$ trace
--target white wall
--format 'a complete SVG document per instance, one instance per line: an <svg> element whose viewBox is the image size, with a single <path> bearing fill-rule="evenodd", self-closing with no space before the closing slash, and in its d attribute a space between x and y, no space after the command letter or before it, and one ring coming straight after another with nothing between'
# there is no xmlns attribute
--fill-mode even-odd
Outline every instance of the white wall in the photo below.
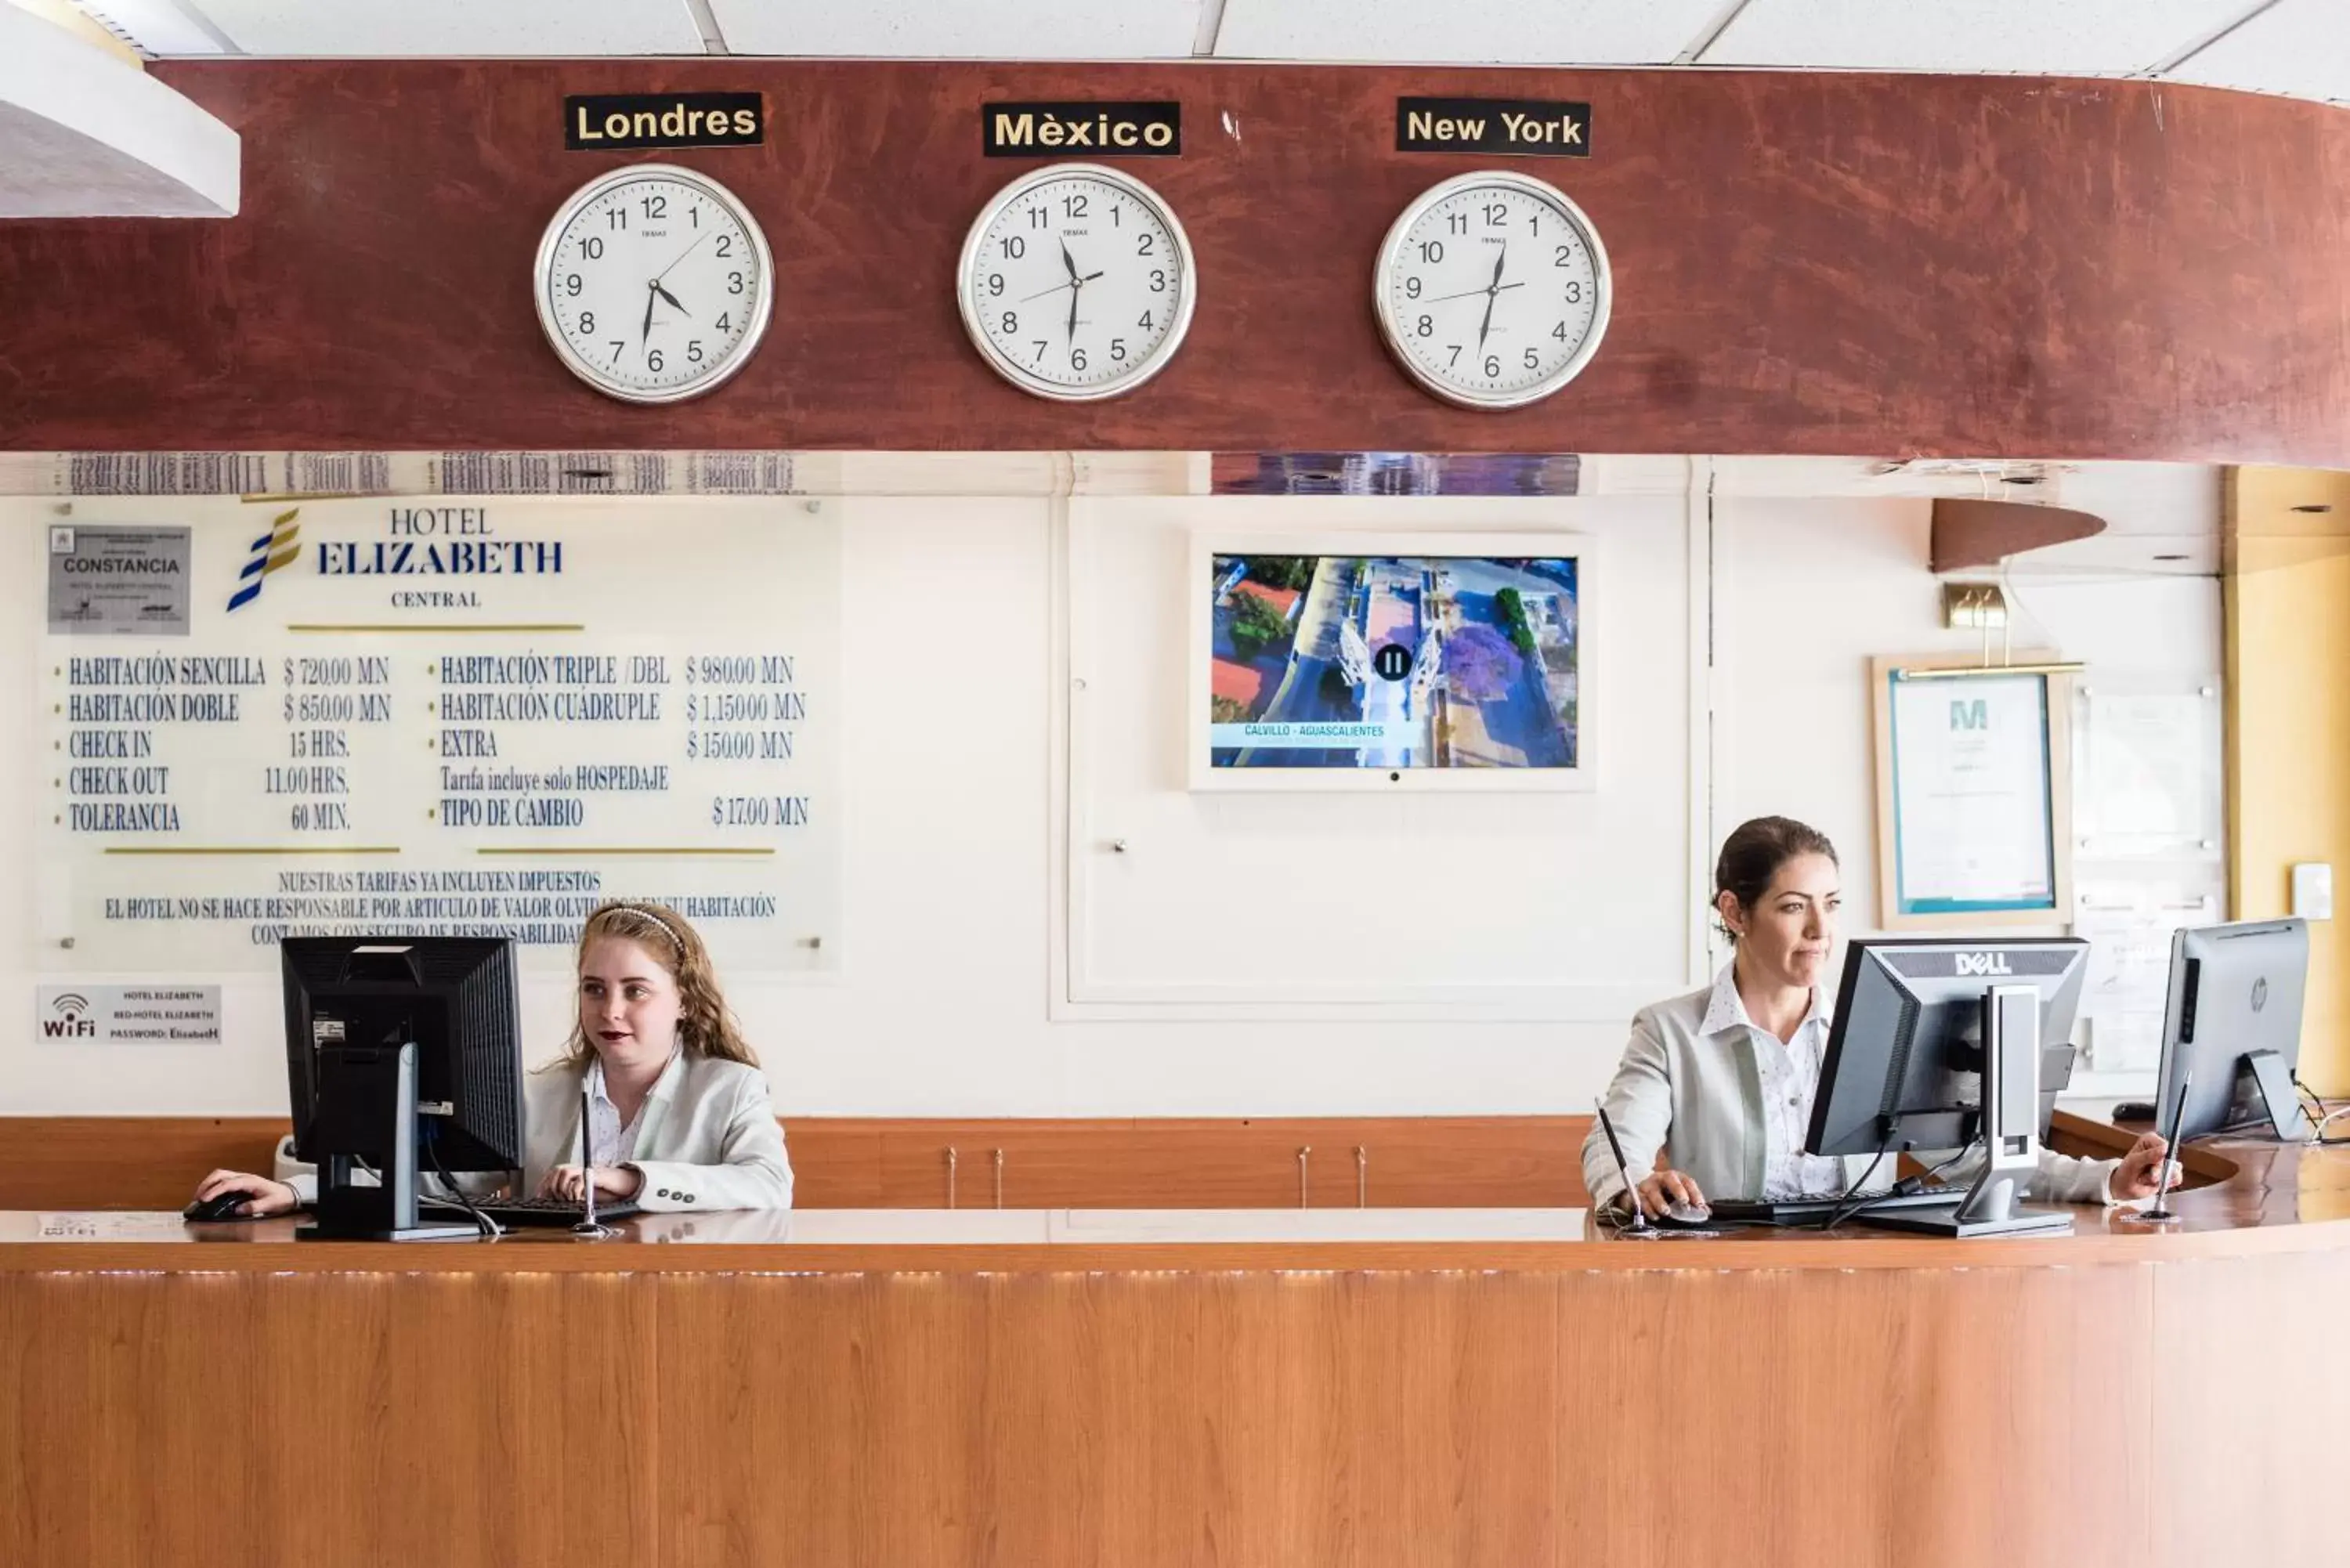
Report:
<svg viewBox="0 0 2350 1568"><path fill-rule="evenodd" d="M1622 1045L1620 998L1589 1016L1236 1017L1171 1007L1116 1018L1069 1006L1056 962L1055 582L1064 526L1159 528L1211 503L1138 504L1134 513L1035 500L926 498L847 502L844 625L845 971L834 981L765 982L738 975L730 988L790 1113L1006 1116L1571 1112L1588 1104ZM1182 829L1187 853L1224 835L1278 838L1307 819L1317 851L1346 857L1441 832L1476 842L1481 865L1533 839L1543 853L1521 902L1486 883L1488 919L1579 922L1611 946L1559 952L1562 977L1671 984L1690 956L1692 822L1711 836L1749 815L1775 810L1812 820L1844 848L1854 929L1874 920L1867 656L1974 646L1939 628L1938 587L1926 569L1927 504L1920 500L1721 500L1712 514L1712 755L1693 749L1688 649L1706 631L1704 511L1693 539L1680 499L1622 494L1549 503L1253 502L1282 525L1320 526L1340 506L1347 524L1524 522L1591 533L1606 545L1600 680L1606 774L1599 797L1523 797L1480 818L1435 803L1357 802L1362 812L1203 807L1161 770L1109 771L1124 803ZM0 1028L0 1113L269 1114L284 1106L277 995L265 977L225 977L228 1045L99 1050L36 1039L28 885L1 904ZM2211 577L2034 578L2018 585L2047 642L2106 670L2218 670L2219 588ZM1164 635L1176 597L1132 615L1094 603L1088 655L1146 694L1181 693L1182 639ZM0 574L0 684L25 708L41 624L36 577ZM41 760L19 753L0 769L0 858L21 870L31 862ZM902 635L904 605L969 607L948 658ZM567 991L549 981L526 988L525 1026L550 1052L565 1030ZM1359 895L1334 884L1323 909L1333 930L1367 918ZM48 521L46 504L0 503L10 535ZM1128 940L1154 909L1101 900ZM1101 783L1100 760L1071 759L1072 788ZM1148 593L1155 546L1146 546L1125 586ZM1376 941L1356 957L1367 981L1386 973Z"/></svg>

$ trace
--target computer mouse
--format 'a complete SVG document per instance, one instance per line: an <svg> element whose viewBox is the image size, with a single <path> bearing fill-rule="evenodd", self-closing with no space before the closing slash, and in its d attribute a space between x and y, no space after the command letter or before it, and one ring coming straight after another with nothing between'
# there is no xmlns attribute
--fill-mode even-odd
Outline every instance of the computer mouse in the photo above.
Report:
<svg viewBox="0 0 2350 1568"><path fill-rule="evenodd" d="M1711 1219L1711 1208L1705 1204L1676 1201L1669 1205L1663 1219L1669 1223L1690 1225L1701 1225Z"/></svg>
<svg viewBox="0 0 2350 1568"><path fill-rule="evenodd" d="M191 1203L183 1210L184 1220L198 1222L213 1222L256 1219L260 1217L243 1211L241 1207L255 1196L241 1190L229 1190L208 1199Z"/></svg>

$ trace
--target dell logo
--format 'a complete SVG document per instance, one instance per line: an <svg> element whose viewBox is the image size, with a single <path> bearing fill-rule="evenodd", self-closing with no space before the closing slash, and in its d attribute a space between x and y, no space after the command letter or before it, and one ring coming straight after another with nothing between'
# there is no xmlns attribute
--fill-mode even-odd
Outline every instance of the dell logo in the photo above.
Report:
<svg viewBox="0 0 2350 1568"><path fill-rule="evenodd" d="M1957 973L1960 977L1975 976L2005 976L2012 973L2004 952L1992 950L1976 953L1960 952L1954 955Z"/></svg>

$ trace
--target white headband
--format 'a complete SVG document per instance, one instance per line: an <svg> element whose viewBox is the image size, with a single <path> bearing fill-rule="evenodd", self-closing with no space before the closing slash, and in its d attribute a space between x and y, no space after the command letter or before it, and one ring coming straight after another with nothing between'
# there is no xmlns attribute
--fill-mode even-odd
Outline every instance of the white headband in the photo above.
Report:
<svg viewBox="0 0 2350 1568"><path fill-rule="evenodd" d="M629 903L617 903L609 907L616 909L627 911L657 926L670 938L681 955L687 951L687 946L676 929L658 915L643 907Z"/></svg>

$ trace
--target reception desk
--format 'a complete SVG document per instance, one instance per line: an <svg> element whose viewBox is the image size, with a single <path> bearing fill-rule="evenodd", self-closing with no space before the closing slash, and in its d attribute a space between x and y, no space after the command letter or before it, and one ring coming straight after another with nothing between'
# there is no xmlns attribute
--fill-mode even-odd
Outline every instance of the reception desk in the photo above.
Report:
<svg viewBox="0 0 2350 1568"><path fill-rule="evenodd" d="M491 1245L295 1244L286 1221L183 1228L175 1214L0 1214L0 1563L15 1565L1380 1565L2009 1564L2342 1563L2350 1542L2332 1517L2346 1378L2338 1347L2350 1302L2350 1153L2241 1145L2204 1156L2174 1231L2085 1208L2072 1236L1961 1242L1867 1233L1611 1241L1579 1210L814 1211L638 1219L616 1242L525 1235Z"/></svg>

